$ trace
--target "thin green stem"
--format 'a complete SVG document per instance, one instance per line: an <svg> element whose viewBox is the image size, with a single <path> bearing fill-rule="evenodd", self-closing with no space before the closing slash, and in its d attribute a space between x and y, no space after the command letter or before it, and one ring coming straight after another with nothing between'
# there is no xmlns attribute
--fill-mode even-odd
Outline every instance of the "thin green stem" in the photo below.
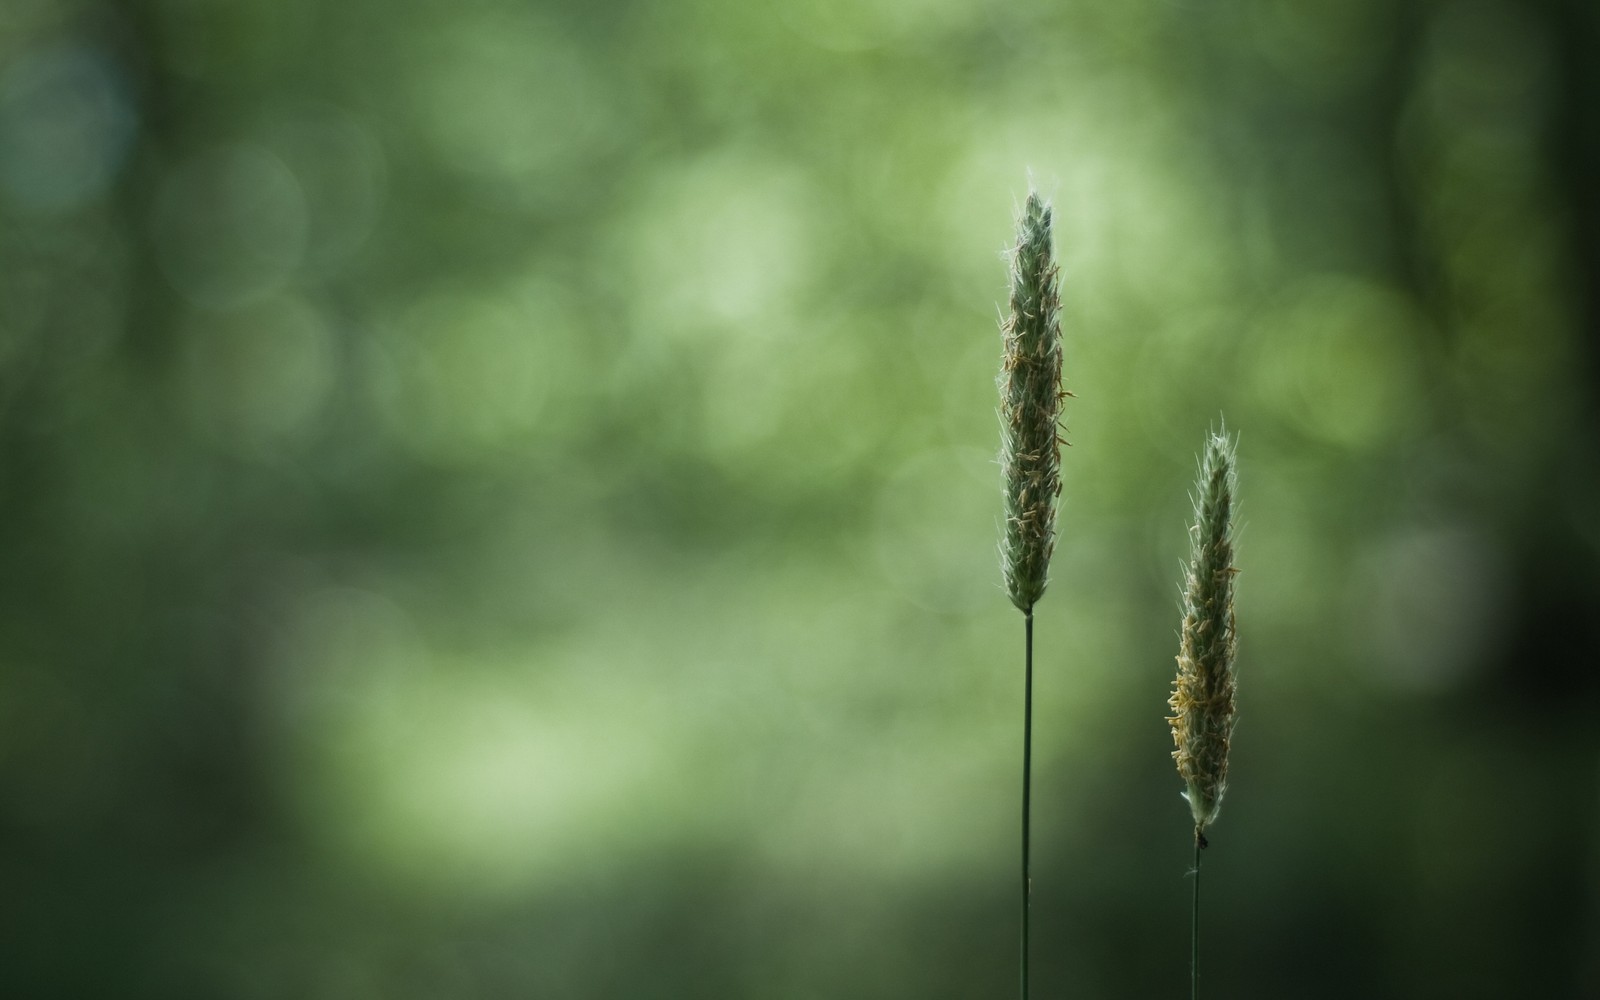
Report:
<svg viewBox="0 0 1600 1000"><path fill-rule="evenodd" d="M1192 921L1191 926L1191 1000L1199 1000L1198 950L1200 915L1200 876L1201 852L1206 842L1200 830L1196 828L1195 835L1194 864L1191 874L1193 881Z"/></svg>
<svg viewBox="0 0 1600 1000"><path fill-rule="evenodd" d="M1033 695L1033 616L1031 608L1025 612L1025 676L1021 856L1022 881L1021 890L1021 953L1020 968L1022 1000L1029 1000L1029 910L1031 882L1030 869L1031 786L1032 705Z"/></svg>

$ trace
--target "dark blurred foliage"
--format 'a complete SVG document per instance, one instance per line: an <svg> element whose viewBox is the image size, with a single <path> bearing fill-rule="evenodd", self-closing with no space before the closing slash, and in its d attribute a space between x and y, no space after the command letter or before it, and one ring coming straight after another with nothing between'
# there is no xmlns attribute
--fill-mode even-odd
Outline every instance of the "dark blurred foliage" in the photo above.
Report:
<svg viewBox="0 0 1600 1000"><path fill-rule="evenodd" d="M1176 586L1194 452L1221 415L1241 436L1241 712L1230 793L1207 856L1204 976L1211 995L1250 997L1586 997L1600 984L1600 433L1600 12L1583 0L976 2L965 0L619 3L9 0L0 10L0 847L0 994L9 997L975 997L1012 993L1021 622L997 588L994 392L1005 241L1029 178L1055 201L1073 402L1056 578L1039 611L1034 916L1037 995L1082 998L1181 996L1187 975L1189 829L1162 716L1176 642Z"/></svg>

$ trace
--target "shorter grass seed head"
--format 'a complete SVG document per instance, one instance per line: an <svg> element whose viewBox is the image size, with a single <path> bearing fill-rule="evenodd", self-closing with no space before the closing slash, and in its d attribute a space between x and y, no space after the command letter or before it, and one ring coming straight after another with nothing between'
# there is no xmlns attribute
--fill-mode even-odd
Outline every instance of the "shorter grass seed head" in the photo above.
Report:
<svg viewBox="0 0 1600 1000"><path fill-rule="evenodd" d="M1202 844L1204 829L1215 820L1227 785L1229 748L1236 718L1234 661L1237 647L1234 610L1232 512L1237 488L1235 442L1224 432L1210 434L1200 464L1191 555L1183 590L1183 614L1176 681L1169 703L1174 713L1169 719L1176 748L1173 754Z"/></svg>
<svg viewBox="0 0 1600 1000"><path fill-rule="evenodd" d="M1060 417L1062 405L1062 357L1057 284L1058 270L1051 253L1052 210L1031 191L1018 222L1018 241L1011 254L1009 313L1002 326L1004 357L999 377L1005 522L1001 552L1002 570L1008 594L1014 605L1028 615L1047 587L1049 562L1053 552L1057 502L1060 491Z"/></svg>

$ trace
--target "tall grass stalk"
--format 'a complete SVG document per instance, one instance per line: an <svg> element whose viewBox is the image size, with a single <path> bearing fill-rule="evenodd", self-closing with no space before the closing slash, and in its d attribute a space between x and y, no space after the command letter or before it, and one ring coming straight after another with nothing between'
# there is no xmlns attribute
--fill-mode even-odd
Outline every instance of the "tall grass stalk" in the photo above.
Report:
<svg viewBox="0 0 1600 1000"><path fill-rule="evenodd" d="M1020 981L1022 1000L1029 997L1029 931L1034 607L1046 588L1055 538L1056 509L1060 490L1060 417L1063 398L1061 337L1059 324L1058 269L1052 257L1052 219L1050 207L1030 191L1018 222L1017 242L1010 254L1009 313L1002 326L1003 362L999 379L1002 440L1001 456L1005 518L1001 546L1002 574L1011 602L1023 613L1025 646L1021 856L1021 932Z"/></svg>
<svg viewBox="0 0 1600 1000"><path fill-rule="evenodd" d="M1236 718L1234 662L1238 644L1235 621L1232 517L1237 487L1235 443L1224 430L1209 434L1200 462L1191 535L1192 549L1183 586L1183 614L1175 684L1169 703L1174 713L1169 719L1176 748L1173 753L1194 823L1194 850L1191 940L1191 999L1199 1000L1200 867L1202 850L1209 845L1204 831L1216 819L1227 784L1229 749Z"/></svg>

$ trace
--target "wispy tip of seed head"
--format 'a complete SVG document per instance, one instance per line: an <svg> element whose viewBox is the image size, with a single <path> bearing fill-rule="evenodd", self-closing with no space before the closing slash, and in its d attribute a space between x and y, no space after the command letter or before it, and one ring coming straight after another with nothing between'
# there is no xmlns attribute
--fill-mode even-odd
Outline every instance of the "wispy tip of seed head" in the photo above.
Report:
<svg viewBox="0 0 1600 1000"><path fill-rule="evenodd" d="M1002 324L1003 361L999 379L1002 438L1001 460L1006 519L1001 546L1002 571L1010 600L1027 614L1044 592L1055 539L1056 508L1060 489L1060 419L1063 396L1057 265L1052 256L1052 219L1050 206L1030 191L1017 223L1017 242L1010 254L1009 312Z"/></svg>
<svg viewBox="0 0 1600 1000"><path fill-rule="evenodd" d="M1192 550L1183 587L1183 614L1175 684L1169 703L1174 713L1169 719L1176 748L1173 753L1199 836L1216 818L1227 784L1229 749L1236 718L1234 661L1237 648L1235 621L1232 514L1237 489L1236 441L1224 429L1210 433L1201 456L1195 502L1195 521L1191 531Z"/></svg>

